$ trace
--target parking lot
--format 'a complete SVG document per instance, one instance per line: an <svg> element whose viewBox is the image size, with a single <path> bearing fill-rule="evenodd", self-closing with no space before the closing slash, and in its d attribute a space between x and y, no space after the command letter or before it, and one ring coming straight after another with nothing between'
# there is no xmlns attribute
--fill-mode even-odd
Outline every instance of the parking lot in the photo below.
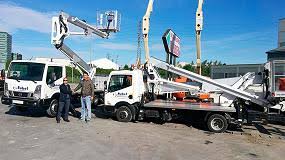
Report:
<svg viewBox="0 0 285 160"><path fill-rule="evenodd" d="M70 116L71 123L67 123L63 121L59 124L52 118L48 118L43 110L31 108L27 111L22 113L18 112L14 107L10 107L0 104L0 120L1 124L0 131L0 160L12 160L16 159L29 160L36 160L71 159L75 160L82 159L151 159L167 159L171 160L176 159L193 159L197 160L224 159L232 159L236 160L243 159L262 159L283 160L285 156L285 126L279 125L270 125L265 126L261 125L246 126L240 131L230 131L220 134L214 134L200 128L198 129L188 125L176 123L167 123L162 125L148 122L132 123L121 123L111 119L93 118L91 122L86 124Z"/></svg>

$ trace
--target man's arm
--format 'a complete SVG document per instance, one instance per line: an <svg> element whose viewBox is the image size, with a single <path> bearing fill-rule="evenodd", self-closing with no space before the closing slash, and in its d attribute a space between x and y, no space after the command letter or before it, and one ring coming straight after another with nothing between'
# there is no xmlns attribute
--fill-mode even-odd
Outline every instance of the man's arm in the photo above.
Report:
<svg viewBox="0 0 285 160"><path fill-rule="evenodd" d="M94 84L92 80L91 81L91 88L92 96L94 99Z"/></svg>

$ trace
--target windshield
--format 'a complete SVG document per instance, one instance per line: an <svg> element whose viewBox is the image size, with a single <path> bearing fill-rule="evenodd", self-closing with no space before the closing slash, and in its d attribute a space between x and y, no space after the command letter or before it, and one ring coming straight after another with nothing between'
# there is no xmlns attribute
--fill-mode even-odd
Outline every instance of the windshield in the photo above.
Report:
<svg viewBox="0 0 285 160"><path fill-rule="evenodd" d="M10 65L8 72L8 78L13 79L20 80L24 80L41 81L42 79L42 78L44 70L45 64L38 63L22 62L12 62Z"/></svg>
<svg viewBox="0 0 285 160"><path fill-rule="evenodd" d="M132 85L132 76L130 75L113 75L110 80L109 85L108 91L110 92L114 92L128 87Z"/></svg>

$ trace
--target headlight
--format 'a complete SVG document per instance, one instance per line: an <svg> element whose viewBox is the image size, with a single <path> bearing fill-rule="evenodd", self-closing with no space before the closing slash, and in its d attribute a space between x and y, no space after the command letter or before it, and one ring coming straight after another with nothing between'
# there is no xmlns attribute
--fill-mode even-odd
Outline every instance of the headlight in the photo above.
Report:
<svg viewBox="0 0 285 160"><path fill-rule="evenodd" d="M10 95L8 89L8 83L5 82L4 85L4 94L5 96L9 96Z"/></svg>
<svg viewBox="0 0 285 160"><path fill-rule="evenodd" d="M34 98L36 99L40 99L41 97L41 85L37 85L34 92Z"/></svg>

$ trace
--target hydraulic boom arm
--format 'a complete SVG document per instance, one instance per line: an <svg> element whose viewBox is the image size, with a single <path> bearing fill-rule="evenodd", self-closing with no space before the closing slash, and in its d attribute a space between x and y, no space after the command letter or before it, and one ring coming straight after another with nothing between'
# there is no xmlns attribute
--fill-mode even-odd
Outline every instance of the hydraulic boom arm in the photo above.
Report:
<svg viewBox="0 0 285 160"><path fill-rule="evenodd" d="M143 24L143 32L142 30L143 34L144 45L145 51L145 62L148 63L150 58L149 51L148 39L149 35L147 34L149 34L150 24L150 15L153 9L153 4L154 0L149 0L148 6L145 14L142 21L143 22L142 26Z"/></svg>
<svg viewBox="0 0 285 160"><path fill-rule="evenodd" d="M203 29L203 14L202 10L203 2L205 0L198 0L198 6L196 14L196 41L197 57L197 73L201 75L201 32Z"/></svg>
<svg viewBox="0 0 285 160"><path fill-rule="evenodd" d="M76 17L75 17L63 12L61 12L58 17L53 17L52 20L52 28L51 43L66 56L71 60L84 71L90 74L90 76L92 79L96 72L96 68L92 68L81 58L66 45L64 43L65 38L66 38L71 35L83 35L88 36L86 35L94 34L102 38L108 38L109 32L107 27L107 30L102 29L98 29L92 25L88 24L83 20L81 20ZM70 23L75 26L80 28L84 31L80 32L71 32L69 27L69 23ZM108 20L110 24L114 19L114 15L108 15Z"/></svg>

